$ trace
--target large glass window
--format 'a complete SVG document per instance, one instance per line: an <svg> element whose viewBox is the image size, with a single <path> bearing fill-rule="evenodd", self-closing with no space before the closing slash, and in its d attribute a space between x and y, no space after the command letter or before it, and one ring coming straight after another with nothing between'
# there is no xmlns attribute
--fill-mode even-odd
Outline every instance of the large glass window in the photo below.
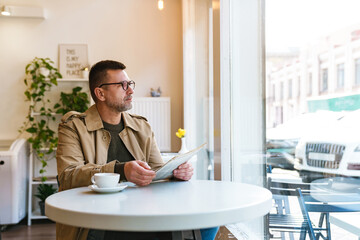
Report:
<svg viewBox="0 0 360 240"><path fill-rule="evenodd" d="M301 78L299 75L298 79L297 83L298 81L297 88L297 97L300 97L300 94L301 90L300 92L301 86Z"/></svg>
<svg viewBox="0 0 360 240"><path fill-rule="evenodd" d="M309 73L308 76L308 80L307 91L307 95L310 96L312 95L312 73Z"/></svg>
<svg viewBox="0 0 360 240"><path fill-rule="evenodd" d="M355 85L358 86L360 85L360 58L356 58L358 59L355 59Z"/></svg>
<svg viewBox="0 0 360 240"><path fill-rule="evenodd" d="M344 74L345 76L344 71L344 63L342 63L337 65L337 88L343 88L344 86L344 80L345 82Z"/></svg>
<svg viewBox="0 0 360 240"><path fill-rule="evenodd" d="M328 69L326 68L324 69L322 69L321 72L321 76L320 91L322 92L326 92L328 89Z"/></svg>
<svg viewBox="0 0 360 240"><path fill-rule="evenodd" d="M355 133L360 131L360 57L359 53L360 39L360 15L356 9L360 9L360 1L352 0L336 0L332 1L322 0L266 0L266 68L267 84L284 82L285 84L276 84L276 91L281 95L285 88L285 98L297 97L295 101L284 101L280 98L266 105L267 109L266 114L272 114L276 117L266 116L267 125L266 134L266 156L269 186L283 187L280 192L272 189L274 204L268 224L269 239L300 239L300 232L284 233L278 230L274 224L275 217L281 218L281 214L302 214L298 196L283 197L285 190L291 186L297 188L308 188L308 191L301 190L302 195L308 193L315 199L319 201L317 206L330 205L334 199L341 203L356 202L360 205L360 138ZM330 239L358 239L356 235L342 228L352 223L347 212L322 214L326 218L330 216ZM309 212L312 226L318 227L322 219L320 214ZM355 213L358 207L352 206L346 209ZM317 195L312 190L320 190L322 196ZM327 225L322 221L322 228ZM278 183L285 182L287 186ZM307 233L306 239L311 239ZM299 87L300 94L296 95ZM328 233L322 232L325 237Z"/></svg>
<svg viewBox="0 0 360 240"><path fill-rule="evenodd" d="M293 96L292 92L293 93L292 79L289 79L288 82L288 97L290 100Z"/></svg>

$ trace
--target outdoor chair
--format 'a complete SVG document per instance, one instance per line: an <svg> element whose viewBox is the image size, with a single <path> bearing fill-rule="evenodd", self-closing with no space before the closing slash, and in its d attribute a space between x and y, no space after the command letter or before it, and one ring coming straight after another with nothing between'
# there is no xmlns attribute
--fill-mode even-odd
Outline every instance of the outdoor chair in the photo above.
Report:
<svg viewBox="0 0 360 240"><path fill-rule="evenodd" d="M300 239L305 239L307 233L311 240L322 238L322 239L331 240L331 233L329 217L329 213L350 212L360 212L360 202L355 199L351 201L344 201L340 202L339 199L348 199L350 195L345 192L342 198L341 193L337 193L335 197L333 192L331 193L325 189L330 189L333 183L331 179L329 181L322 183L295 183L276 181L274 181L269 177L268 186L273 195L277 210L277 214L268 214L269 227L269 231L292 232L300 232ZM301 214L291 214L287 196L297 196L298 202L301 210ZM319 221L317 226L313 224L309 215L310 212L316 213L320 213ZM318 200L322 198L322 202ZM293 236L289 235L291 239Z"/></svg>
<svg viewBox="0 0 360 240"><path fill-rule="evenodd" d="M330 236L330 230L328 225L322 228L323 216L320 216L320 220L319 227L315 227L310 220L310 219L302 208L300 213L292 213L291 211L288 197L293 196L298 198L300 204L300 200L304 200L299 198L299 191L296 189L301 189L305 191L310 192L310 183L295 182L275 181L268 177L268 189L272 192L275 205L274 206L277 213L272 213L268 214L269 232L269 237L272 238L273 236L272 232L281 232L282 239L285 239L285 232L288 232L291 240L295 239L292 233L300 233L300 239L305 239L307 233L311 240L315 240L315 234L319 234L316 236L324 236L321 232L327 232L327 236ZM300 206L301 209L301 203Z"/></svg>
<svg viewBox="0 0 360 240"><path fill-rule="evenodd" d="M320 236L322 239L331 240L331 231L330 227L329 214L333 213L346 212L360 212L360 203L357 199L351 202L339 202L337 199L335 202L331 201L331 196L328 192L324 191L302 190L298 188L297 191L299 204L303 215L306 219L308 226L309 231L312 235L311 239L319 239ZM309 212L315 212L320 213L319 227L311 229L312 227L310 222ZM321 202L316 199L318 197L315 195L323 195L321 196L329 199L325 202ZM321 229L324 223L327 234L325 238L322 231L317 231Z"/></svg>

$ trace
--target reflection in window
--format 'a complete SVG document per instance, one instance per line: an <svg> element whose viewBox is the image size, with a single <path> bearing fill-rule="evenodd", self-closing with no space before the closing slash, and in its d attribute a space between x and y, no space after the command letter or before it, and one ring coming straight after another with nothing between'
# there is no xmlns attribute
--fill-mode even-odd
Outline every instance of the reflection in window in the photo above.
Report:
<svg viewBox="0 0 360 240"><path fill-rule="evenodd" d="M299 75L298 78L298 84L297 93L297 97L300 97L300 93L301 83L301 79Z"/></svg>
<svg viewBox="0 0 360 240"><path fill-rule="evenodd" d="M358 59L355 59L355 85L358 86L360 85L360 58L356 58Z"/></svg>
<svg viewBox="0 0 360 240"><path fill-rule="evenodd" d="M328 90L328 69L326 68L324 69L322 69L321 76L321 89L320 87L321 92L324 92Z"/></svg>
<svg viewBox="0 0 360 240"><path fill-rule="evenodd" d="M344 86L344 63L342 63L337 65L337 88L343 88Z"/></svg>
<svg viewBox="0 0 360 240"><path fill-rule="evenodd" d="M309 73L308 76L308 82L307 95L310 96L312 95L312 73Z"/></svg>
<svg viewBox="0 0 360 240"><path fill-rule="evenodd" d="M293 80L289 79L288 86L288 98L291 99L292 97L292 81Z"/></svg>

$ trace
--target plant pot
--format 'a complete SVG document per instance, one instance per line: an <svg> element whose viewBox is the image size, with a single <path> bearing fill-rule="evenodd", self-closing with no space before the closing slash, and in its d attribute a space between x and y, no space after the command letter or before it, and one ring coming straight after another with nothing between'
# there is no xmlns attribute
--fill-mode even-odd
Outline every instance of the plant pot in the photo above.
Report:
<svg viewBox="0 0 360 240"><path fill-rule="evenodd" d="M41 201L39 203L40 208L40 212L42 216L45 216L45 202Z"/></svg>

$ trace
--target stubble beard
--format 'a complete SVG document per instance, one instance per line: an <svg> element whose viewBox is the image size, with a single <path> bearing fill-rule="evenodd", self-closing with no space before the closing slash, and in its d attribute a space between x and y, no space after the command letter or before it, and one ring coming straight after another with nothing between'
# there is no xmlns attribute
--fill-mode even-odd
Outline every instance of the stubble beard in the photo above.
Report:
<svg viewBox="0 0 360 240"><path fill-rule="evenodd" d="M107 105L108 107L114 111L119 113L122 112L130 110L132 108L132 104L131 102L129 103L108 102Z"/></svg>

